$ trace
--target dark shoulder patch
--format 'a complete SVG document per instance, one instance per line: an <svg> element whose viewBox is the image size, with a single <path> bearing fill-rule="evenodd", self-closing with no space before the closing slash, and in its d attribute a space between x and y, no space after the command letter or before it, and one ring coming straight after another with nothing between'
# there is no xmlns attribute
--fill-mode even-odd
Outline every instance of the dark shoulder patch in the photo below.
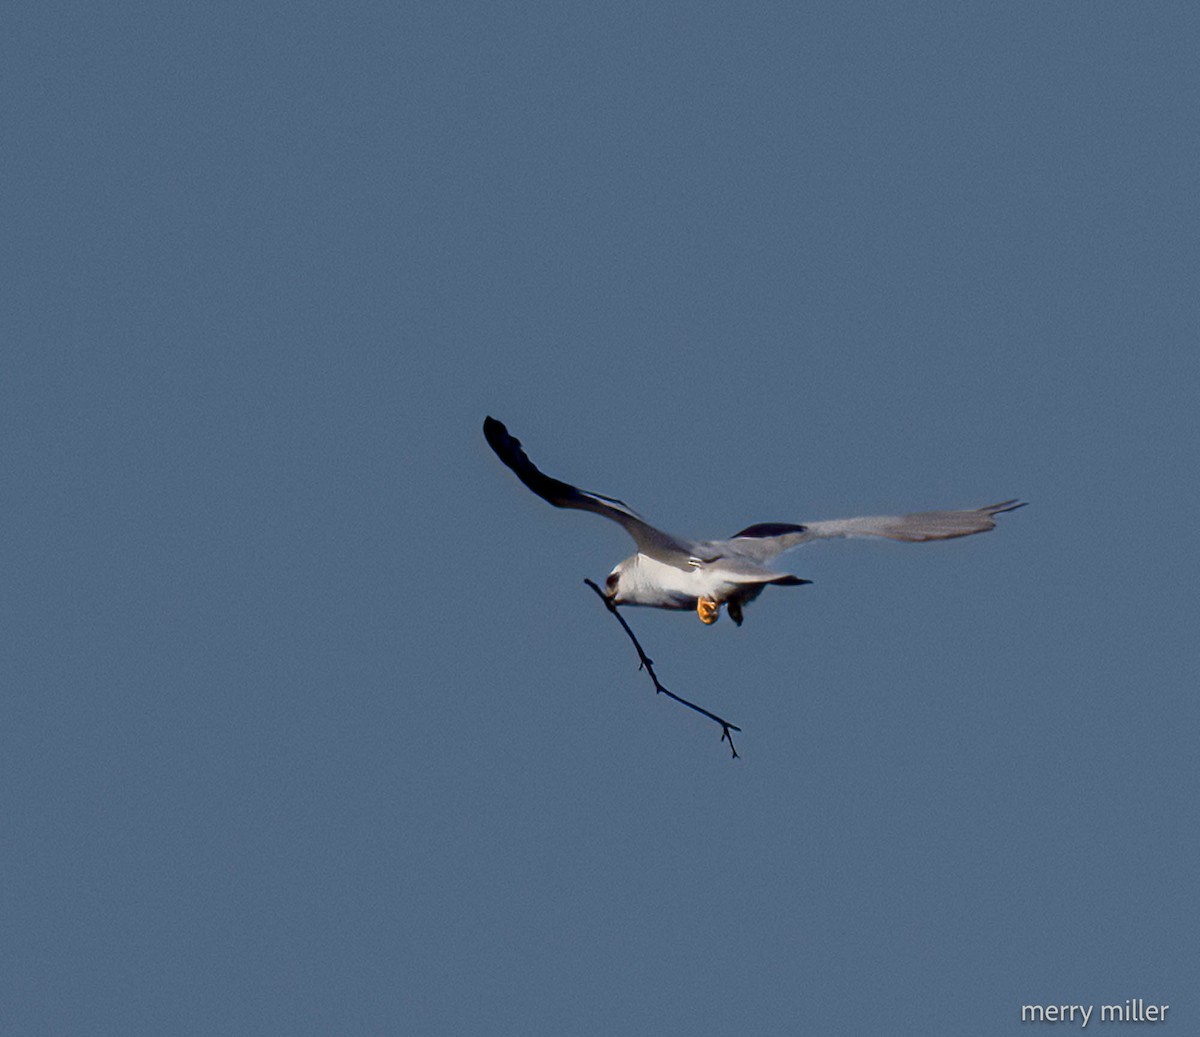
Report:
<svg viewBox="0 0 1200 1037"><path fill-rule="evenodd" d="M733 535L733 538L762 538L778 536L790 533L798 533L805 532L807 528L803 525L779 523L760 523L748 527Z"/></svg>

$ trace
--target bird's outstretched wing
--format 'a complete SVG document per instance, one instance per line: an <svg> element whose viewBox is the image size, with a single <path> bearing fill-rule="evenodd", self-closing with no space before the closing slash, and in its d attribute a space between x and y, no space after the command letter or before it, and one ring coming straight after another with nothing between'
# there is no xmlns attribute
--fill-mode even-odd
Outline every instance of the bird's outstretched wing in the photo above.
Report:
<svg viewBox="0 0 1200 1037"><path fill-rule="evenodd" d="M640 553L682 569L690 568L689 560L694 557L694 546L653 527L622 501L575 487L545 474L535 466L524 451L519 440L510 434L504 424L489 416L484 420L483 431L488 443L500 459L530 490L553 506L589 511L617 522L632 536Z"/></svg>
<svg viewBox="0 0 1200 1037"><path fill-rule="evenodd" d="M1014 499L972 510L947 510L920 512L899 516L878 516L819 521L799 525L779 524L761 524L748 527L726 542L738 553L763 562L785 551L813 540L854 537L881 537L910 542L950 539L988 531L995 527L995 516L1025 506L1025 502Z"/></svg>

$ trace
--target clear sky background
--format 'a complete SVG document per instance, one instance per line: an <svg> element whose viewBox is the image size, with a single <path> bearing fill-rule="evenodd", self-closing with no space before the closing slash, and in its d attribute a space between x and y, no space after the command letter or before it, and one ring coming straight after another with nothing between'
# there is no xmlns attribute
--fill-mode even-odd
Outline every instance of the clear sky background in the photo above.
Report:
<svg viewBox="0 0 1200 1037"><path fill-rule="evenodd" d="M10 1035L1019 1034L1021 1004L1170 1003L1166 1034L1200 1033L1197 561L1200 17L1195 4L267 3L243 4L17 4L3 30L2 646L0 650L0 1014ZM725 536L747 524L1030 500L991 534L942 544L827 542L787 558L812 587L768 589L739 629L681 613L629 612L664 681L743 727L734 762L713 725L653 693L624 636L587 588L631 548L619 527L537 501L494 459L479 433L486 413L502 418L548 472L628 501L651 520L688 536Z"/></svg>

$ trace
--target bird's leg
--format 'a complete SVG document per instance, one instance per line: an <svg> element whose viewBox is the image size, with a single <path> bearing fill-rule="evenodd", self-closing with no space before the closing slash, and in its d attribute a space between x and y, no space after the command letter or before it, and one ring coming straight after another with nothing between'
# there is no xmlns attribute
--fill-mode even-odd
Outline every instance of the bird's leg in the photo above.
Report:
<svg viewBox="0 0 1200 1037"><path fill-rule="evenodd" d="M718 620L720 613L720 602L711 598L700 597L697 601L697 611L699 619L706 625L710 625L714 623Z"/></svg>

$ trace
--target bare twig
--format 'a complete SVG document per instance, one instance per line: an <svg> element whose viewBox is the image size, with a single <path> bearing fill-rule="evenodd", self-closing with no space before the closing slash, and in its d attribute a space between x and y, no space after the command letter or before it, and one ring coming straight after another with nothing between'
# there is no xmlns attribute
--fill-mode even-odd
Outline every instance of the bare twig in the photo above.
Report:
<svg viewBox="0 0 1200 1037"><path fill-rule="evenodd" d="M732 732L736 731L740 733L741 729L715 714L671 691L661 684L654 671L652 661L647 655L632 630L611 599L591 580L585 578L584 582L599 596L608 610L618 621L634 645L640 661L639 669L644 669L652 680L656 693L663 694L717 723L722 729L722 741L728 741L733 758L739 758L732 737Z"/></svg>

